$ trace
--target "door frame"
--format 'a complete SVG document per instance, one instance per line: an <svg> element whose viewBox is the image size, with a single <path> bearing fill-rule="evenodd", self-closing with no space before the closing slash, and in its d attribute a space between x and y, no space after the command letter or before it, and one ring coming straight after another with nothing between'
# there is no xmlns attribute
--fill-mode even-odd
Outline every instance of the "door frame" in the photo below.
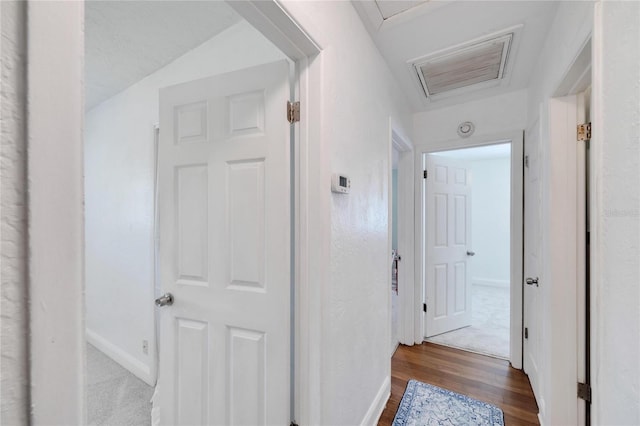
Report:
<svg viewBox="0 0 640 426"><path fill-rule="evenodd" d="M510 257L510 354L509 361L514 368L522 369L523 343L523 203L523 131L510 131L496 134L436 142L427 146L416 147L414 176L415 194L414 204L415 208L415 236L414 249L416 253L414 291L417 307L414 311L416 326L414 331L415 341L420 343L425 340L424 313L421 306L425 299L424 278L424 272L425 248L423 244L423 238L422 204L424 178L422 172L423 155L443 151L484 146L507 142L511 142L511 192Z"/></svg>
<svg viewBox="0 0 640 426"><path fill-rule="evenodd" d="M414 204L413 157L414 153L412 141L403 134L393 117L389 118L389 156L388 162L389 166L388 183L389 192L388 225L388 258L391 259L392 241L392 157L394 148L399 153L398 168L398 188L397 192L398 216L398 251L402 258L398 266L398 276L404 278L398 281L398 335L399 343L410 346L416 343L413 336L414 332L414 279L413 269L414 255L413 249L414 243ZM389 298L389 323L391 323L391 298ZM387 276L391 277L391 268Z"/></svg>
<svg viewBox="0 0 640 426"><path fill-rule="evenodd" d="M541 390L540 421L571 424L584 424L591 414L589 405L576 396L576 382L590 381L594 354L591 339L593 335L587 333L589 315L593 313L593 298L588 306L586 296L588 257L595 258L592 253L587 253L585 216L588 202L592 221L594 217L593 193L588 201L586 197L586 166L593 172L596 159L593 151L586 157L585 142L577 142L575 126L584 120L584 92L593 82L598 81L592 68L592 56L595 51L590 34L584 41L554 92L541 106L541 138L546 138L554 143L547 143L544 159L547 164L544 203L542 225L543 246L548 250L544 260L545 266L541 276L542 305L547 307L547 315L541 320L548 346L542 348L545 365L540 373L547 381L546 387ZM593 138L588 142L597 147L597 139ZM591 121L596 123L597 118L592 114ZM591 361L591 366L587 365L587 356ZM597 103L591 102L592 111ZM591 382L593 395L595 386ZM592 174L590 185L594 183Z"/></svg>
<svg viewBox="0 0 640 426"><path fill-rule="evenodd" d="M84 293L83 130L84 110L84 2L29 2L26 22L30 41L28 52L29 121L28 126L30 141L48 141L48 143L29 143L29 165L30 223L29 244L31 248L29 294L31 309L29 322L31 330L31 420L37 423L86 424ZM295 402L292 406L292 417L302 424L318 424L320 419L321 355L321 290L329 248L320 223L327 224L330 201L325 189L329 155L320 143L321 77L322 47L290 15L278 2L249 1L229 3L238 13L295 62L297 83L294 95L302 104L300 122L293 126L292 133L296 140L294 194L296 199L292 229L294 235L292 253L296 253L292 289L295 346L292 350L292 370L295 374Z"/></svg>

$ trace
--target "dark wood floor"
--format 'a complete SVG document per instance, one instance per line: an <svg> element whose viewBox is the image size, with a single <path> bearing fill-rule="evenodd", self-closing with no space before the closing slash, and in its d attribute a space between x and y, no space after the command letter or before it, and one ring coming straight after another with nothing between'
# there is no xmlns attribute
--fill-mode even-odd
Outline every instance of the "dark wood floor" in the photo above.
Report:
<svg viewBox="0 0 640 426"><path fill-rule="evenodd" d="M423 343L422 345L400 346L392 358L392 373L391 396L380 419L379 425L391 425L409 379L414 379L448 389L497 406L503 410L506 426L525 425L538 425L537 415L538 409L528 378L522 371L511 368L507 361L476 354L430 343Z"/></svg>

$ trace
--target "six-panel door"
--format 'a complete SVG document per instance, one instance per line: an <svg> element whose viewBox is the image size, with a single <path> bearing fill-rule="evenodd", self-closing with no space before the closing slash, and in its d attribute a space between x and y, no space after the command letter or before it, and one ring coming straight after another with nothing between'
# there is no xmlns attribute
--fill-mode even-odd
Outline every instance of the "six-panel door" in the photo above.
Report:
<svg viewBox="0 0 640 426"><path fill-rule="evenodd" d="M469 258L467 251L471 251L471 187L469 166L463 161L425 153L423 161L429 174L426 180L423 201L423 212L424 216L423 227L425 231L423 238L426 255L423 274L427 307L425 318L425 336L429 337L463 327L471 325L471 283L468 266Z"/></svg>
<svg viewBox="0 0 640 426"><path fill-rule="evenodd" d="M289 93L289 64L282 61L177 85L162 90L160 96L159 198L160 218L160 263L162 291L174 294L174 305L161 308L160 371L160 421L167 425L256 425L289 423L290 334L290 182L289 124L286 119L285 108Z"/></svg>

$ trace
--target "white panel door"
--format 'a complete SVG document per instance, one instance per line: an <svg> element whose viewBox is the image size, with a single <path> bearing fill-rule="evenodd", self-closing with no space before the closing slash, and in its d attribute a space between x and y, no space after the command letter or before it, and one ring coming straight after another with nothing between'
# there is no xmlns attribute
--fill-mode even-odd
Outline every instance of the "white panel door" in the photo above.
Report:
<svg viewBox="0 0 640 426"><path fill-rule="evenodd" d="M524 194L525 199L524 208L524 275L535 280L540 276L541 254L541 243L542 193L541 168L539 146L539 128L536 124L526 136L525 147ZM536 399L540 401L541 378L539 373L541 357L541 331L540 327L541 297L539 286L535 282L528 285L524 284L524 326L526 330L523 341L524 371L528 374Z"/></svg>
<svg viewBox="0 0 640 426"><path fill-rule="evenodd" d="M423 160L429 177L424 181L425 189L423 199L423 220L425 257L423 276L427 308L425 319L425 336L429 337L471 325L471 283L468 265L472 255L471 236L471 174L468 165L462 160L447 158L437 155L425 154Z"/></svg>
<svg viewBox="0 0 640 426"><path fill-rule="evenodd" d="M160 308L161 333L160 368L160 421L166 425L281 425L289 423L290 343L290 223L289 142L290 126L286 119L285 108L290 90L288 63L282 61L177 85L160 90L159 194L160 222L160 267L162 291L173 294L174 304Z"/></svg>

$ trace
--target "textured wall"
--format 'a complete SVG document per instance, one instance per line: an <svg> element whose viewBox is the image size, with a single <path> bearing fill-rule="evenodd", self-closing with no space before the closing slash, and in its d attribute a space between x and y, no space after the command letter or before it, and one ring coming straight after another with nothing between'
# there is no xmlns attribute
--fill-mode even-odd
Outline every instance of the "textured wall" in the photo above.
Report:
<svg viewBox="0 0 640 426"><path fill-rule="evenodd" d="M0 308L1 356L0 366L1 412L0 423L8 425L26 424L28 420L28 368L27 264L27 245L26 168L26 33L26 2L12 2L0 1L1 33L1 136L2 140L0 152L1 161L0 192L1 216L1 304Z"/></svg>
<svg viewBox="0 0 640 426"><path fill-rule="evenodd" d="M330 232L324 234L329 241L328 278L321 283L322 329L320 338L322 355L320 400L322 406L320 424L358 424L375 421L376 397L386 397L383 390L390 377L390 323L389 276L390 272L388 223L389 191L388 183L389 159L389 116L393 116L402 127L401 131L407 135L411 124L406 100L350 2L307 2L285 1L284 5L294 18L323 46L321 83L322 87L322 126L320 143L329 150L330 171L349 174L351 181L350 195L330 194L330 180L311 197L329 197Z"/></svg>
<svg viewBox="0 0 640 426"><path fill-rule="evenodd" d="M602 43L598 49L601 56L600 73L602 80L594 85L594 97L601 100L601 111L595 110L596 123L603 126L595 130L592 146L600 164L596 166L596 205L595 218L596 270L593 277L595 314L593 330L595 337L595 352L593 360L594 378L594 424L613 425L640 425L640 173L640 19L640 2L603 1L595 25L594 37Z"/></svg>
<svg viewBox="0 0 640 426"><path fill-rule="evenodd" d="M464 146L469 139L462 139L457 135L457 126L464 121L472 121L475 125L474 137L489 136L523 130L526 122L527 90L519 90L504 94L451 106L414 114L413 118L414 124L414 144L419 147L431 147L446 141L458 140L457 147Z"/></svg>

